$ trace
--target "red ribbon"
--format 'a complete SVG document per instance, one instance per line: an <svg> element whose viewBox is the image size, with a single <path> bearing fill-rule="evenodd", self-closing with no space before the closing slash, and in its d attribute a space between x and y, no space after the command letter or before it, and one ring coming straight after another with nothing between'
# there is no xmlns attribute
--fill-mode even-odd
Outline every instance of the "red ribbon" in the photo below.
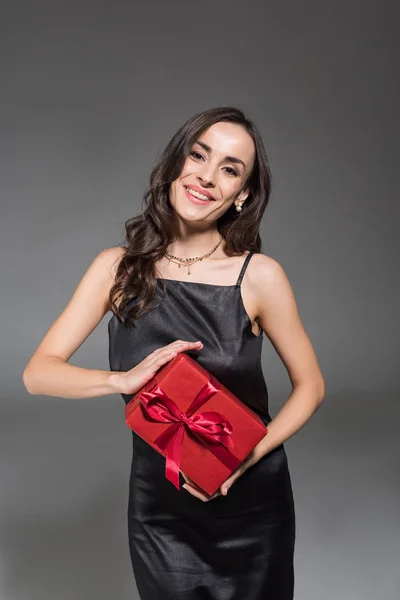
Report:
<svg viewBox="0 0 400 600"><path fill-rule="evenodd" d="M179 473L182 445L185 427L225 465L233 472L242 462L229 449L236 448L231 437L233 429L232 425L221 413L214 411L203 412L195 415L192 414L216 393L220 388L210 379L201 389L189 407L186 412L182 412L173 400L156 384L150 391L141 393L140 398L142 406L149 418L157 422L173 423L153 442L162 452L167 450L166 459L166 476L179 491Z"/></svg>

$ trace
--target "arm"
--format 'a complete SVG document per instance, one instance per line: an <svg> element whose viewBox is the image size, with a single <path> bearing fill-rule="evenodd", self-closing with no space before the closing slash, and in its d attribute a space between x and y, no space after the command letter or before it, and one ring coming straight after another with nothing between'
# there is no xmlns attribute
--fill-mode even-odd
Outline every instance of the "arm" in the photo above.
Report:
<svg viewBox="0 0 400 600"><path fill-rule="evenodd" d="M248 286L255 303L257 315L256 319L270 340L287 369L293 390L289 398L275 417L268 425L268 432L249 455L221 486L213 496L209 497L198 488L195 483L182 473L186 481L183 487L193 495L206 502L221 494L226 495L231 486L245 471L273 449L283 443L295 433L307 422L322 403L325 392L325 383L314 350L301 322L293 292L285 272L278 262L271 258L261 254L254 254L246 272L249 282Z"/></svg>
<svg viewBox="0 0 400 600"><path fill-rule="evenodd" d="M80 281L67 306L48 331L27 364L23 373L23 382L29 393L35 395L39 394L70 398L86 398L123 392L121 373L83 368L68 364L71 357L95 328L109 309L109 291L114 282L115 269L124 252L123 248L110 248L102 251L97 255Z"/></svg>
<svg viewBox="0 0 400 600"><path fill-rule="evenodd" d="M248 268L251 286L254 290L258 309L258 321L286 367L292 386L292 391L288 399L272 421L268 424L268 433L256 448L256 454L259 458L290 438L307 422L322 403L325 393L325 383L313 347L301 321L291 285L281 265L272 258L258 253L253 258L254 262L253 269Z"/></svg>

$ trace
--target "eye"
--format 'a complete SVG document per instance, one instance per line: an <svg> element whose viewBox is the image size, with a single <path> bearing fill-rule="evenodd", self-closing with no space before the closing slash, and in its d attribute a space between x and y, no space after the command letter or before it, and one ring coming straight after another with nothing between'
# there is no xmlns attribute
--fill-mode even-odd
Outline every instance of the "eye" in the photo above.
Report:
<svg viewBox="0 0 400 600"><path fill-rule="evenodd" d="M200 153L195 150L193 150L188 154L192 157L197 160L201 160L205 158ZM231 167L223 167L226 169L230 176L233 176L238 177L239 175L238 171L235 169Z"/></svg>
<svg viewBox="0 0 400 600"><path fill-rule="evenodd" d="M239 177L239 173L236 170L231 167L226 167L227 170L230 171L230 174L237 177L238 175Z"/></svg>

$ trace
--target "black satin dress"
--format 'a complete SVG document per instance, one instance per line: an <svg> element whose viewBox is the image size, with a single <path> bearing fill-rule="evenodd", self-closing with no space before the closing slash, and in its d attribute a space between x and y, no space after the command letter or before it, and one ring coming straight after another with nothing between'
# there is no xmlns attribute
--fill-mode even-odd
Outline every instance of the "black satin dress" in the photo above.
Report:
<svg viewBox="0 0 400 600"><path fill-rule="evenodd" d="M136 583L141 600L293 600L294 586L295 515L291 482L285 449L282 444L267 454L234 482L227 495L204 502L183 489L179 492L165 476L165 458L132 431L133 451L129 487L128 518L129 549ZM178 339L192 341L203 340L203 350L187 352L260 416L266 425L271 419L268 410L268 394L261 366L262 334L255 336L241 297L241 282L252 253L245 257L236 285L219 285L166 279L167 294L164 298L161 279L157 280L157 303L162 299L161 305L149 311L138 320L134 329L128 329L114 314L108 323L110 368L114 371L127 371L139 363L151 352ZM122 395L126 404L133 397ZM180 486L186 482L180 473Z"/></svg>

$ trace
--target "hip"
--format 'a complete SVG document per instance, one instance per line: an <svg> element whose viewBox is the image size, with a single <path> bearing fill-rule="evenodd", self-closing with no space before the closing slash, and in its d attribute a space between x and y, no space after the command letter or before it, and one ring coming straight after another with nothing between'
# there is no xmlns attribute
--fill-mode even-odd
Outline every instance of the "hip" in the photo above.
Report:
<svg viewBox="0 0 400 600"><path fill-rule="evenodd" d="M133 452L129 484L129 500L130 510L135 512L140 508L140 513L146 512L154 518L155 513L174 514L178 516L194 516L208 518L212 515L226 519L228 515L234 516L249 511L255 515L269 513L277 517L291 519L294 515L294 503L290 472L285 448L283 444L275 448L250 467L234 482L226 496L218 496L206 502L195 497L181 486L186 482L180 473L180 491L165 477L165 458L133 432Z"/></svg>

